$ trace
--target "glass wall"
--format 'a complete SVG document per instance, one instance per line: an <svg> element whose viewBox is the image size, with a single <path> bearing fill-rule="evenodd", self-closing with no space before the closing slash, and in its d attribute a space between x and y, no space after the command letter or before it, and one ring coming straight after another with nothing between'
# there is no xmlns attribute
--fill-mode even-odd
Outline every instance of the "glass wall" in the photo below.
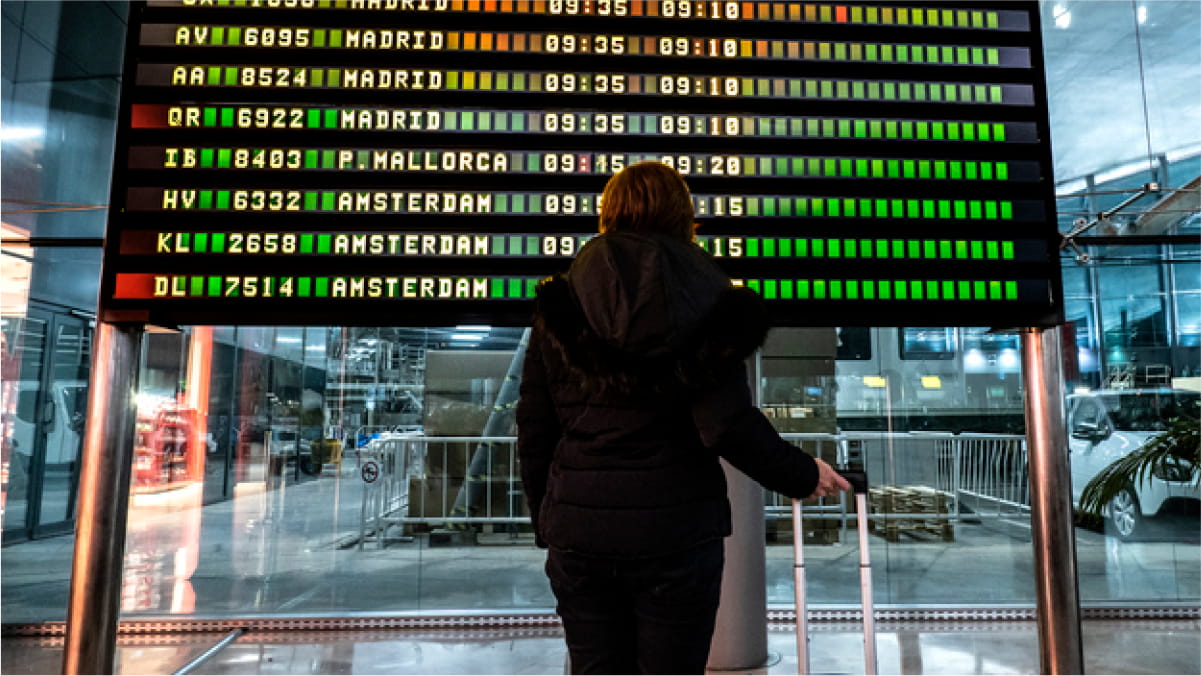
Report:
<svg viewBox="0 0 1201 676"><path fill-rule="evenodd" d="M458 327L438 328L262 328L193 327L180 334L149 334L143 364L122 609L126 618L164 614L236 616L290 613L381 613L416 610L547 609L554 604L542 570L544 552L534 548L516 463L507 374L520 365L522 328ZM813 454L866 467L873 482L871 528L877 602L897 605L1034 603L1034 581L1017 335L931 327L906 329L775 329L758 359L762 407L779 431ZM1103 530L1078 529L1082 595L1088 600L1156 602L1195 599L1201 569L1195 517L1152 519L1157 530L1128 541ZM805 534L812 603L855 603L858 593L856 519L844 500L807 502ZM766 496L769 602L792 604L792 537L788 501L773 493Z"/></svg>
<svg viewBox="0 0 1201 676"><path fill-rule="evenodd" d="M123 599L126 618L164 613L232 616L297 612L344 613L426 609L545 608L553 605L529 531L509 440L484 444L481 433L508 438L508 420L491 416L518 348L522 329L458 328L217 327L148 336L143 357ZM1201 389L1201 222L1197 200L1201 160L1201 114L1194 102L1201 71L1201 5L1188 1L1144 3L1043 2L1042 11L1061 230L1081 229L1080 252L1065 248L1066 370L1074 493L1122 453L1145 446L1173 411L1190 412L1191 392ZM81 409L86 393L124 28L124 3L4 1L3 8L3 316L2 601L4 622L63 620L71 554ZM1033 587L1017 335L945 326L774 331L760 361L763 410L785 435L832 434L825 442L801 441L813 453L866 465L879 489L874 496L873 545L879 603L1032 603ZM1199 599L1197 490L1166 469L1100 526L1077 529L1082 597L1095 602ZM855 544L840 501L808 505L811 589L816 603L851 603L856 599ZM790 537L785 501L768 495L769 601L791 603ZM1103 219L1097 218L1151 183L1159 188ZM1138 526L1129 535L1114 529L1117 521ZM1166 415L1125 415L1149 408Z"/></svg>

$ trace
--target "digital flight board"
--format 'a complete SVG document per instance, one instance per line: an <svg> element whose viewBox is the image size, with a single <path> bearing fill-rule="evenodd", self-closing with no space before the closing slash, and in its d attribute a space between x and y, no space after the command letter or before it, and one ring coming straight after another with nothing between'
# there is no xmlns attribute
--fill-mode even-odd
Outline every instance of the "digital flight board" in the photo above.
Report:
<svg viewBox="0 0 1201 676"><path fill-rule="evenodd" d="M528 324L537 281L565 269L596 230L600 194L610 175L638 161L660 161L682 172L694 193L699 245L714 255L734 281L763 295L777 326L1049 326L1061 321L1061 288L1038 8L1035 2L760 2L683 0L148 0L131 10L102 293L103 320L165 324L437 325L451 323Z"/></svg>

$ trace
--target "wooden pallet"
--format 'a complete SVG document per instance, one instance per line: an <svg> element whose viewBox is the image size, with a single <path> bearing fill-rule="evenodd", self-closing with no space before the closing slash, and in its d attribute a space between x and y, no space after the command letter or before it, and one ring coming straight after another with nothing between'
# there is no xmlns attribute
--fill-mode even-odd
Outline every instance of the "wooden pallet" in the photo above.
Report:
<svg viewBox="0 0 1201 676"><path fill-rule="evenodd" d="M889 542L899 542L901 535L924 539L936 537L946 542L954 541L954 526L950 522L946 494L926 486L910 486L904 487L884 486L869 488L869 511L871 515L902 514L907 516L898 518L886 518L882 516L870 516L869 523L872 534L882 537Z"/></svg>

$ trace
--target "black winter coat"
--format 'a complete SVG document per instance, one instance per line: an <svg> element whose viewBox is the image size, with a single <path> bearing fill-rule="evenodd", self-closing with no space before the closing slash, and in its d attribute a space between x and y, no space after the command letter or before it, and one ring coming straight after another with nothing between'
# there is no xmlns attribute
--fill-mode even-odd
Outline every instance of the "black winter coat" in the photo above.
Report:
<svg viewBox="0 0 1201 676"><path fill-rule="evenodd" d="M539 288L531 341L525 359L517 417L522 478L539 545L598 556L641 557L681 550L731 534L731 520L720 456L764 486L793 497L806 497L816 488L818 473L814 460L780 438L760 411L752 405L743 360L763 342L768 326L761 300L751 291L733 287L708 254L694 244L656 235L613 233L595 237L582 250L566 275L546 280Z"/></svg>

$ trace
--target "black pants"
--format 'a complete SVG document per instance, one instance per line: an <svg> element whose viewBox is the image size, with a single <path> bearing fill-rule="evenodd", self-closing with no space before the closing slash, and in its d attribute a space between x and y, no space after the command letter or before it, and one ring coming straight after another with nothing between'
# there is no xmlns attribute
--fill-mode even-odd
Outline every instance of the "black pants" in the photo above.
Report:
<svg viewBox="0 0 1201 676"><path fill-rule="evenodd" d="M644 559L609 559L550 549L546 568L565 629L572 670L576 674L702 674L705 669L719 600L724 554L721 539L685 551Z"/></svg>

